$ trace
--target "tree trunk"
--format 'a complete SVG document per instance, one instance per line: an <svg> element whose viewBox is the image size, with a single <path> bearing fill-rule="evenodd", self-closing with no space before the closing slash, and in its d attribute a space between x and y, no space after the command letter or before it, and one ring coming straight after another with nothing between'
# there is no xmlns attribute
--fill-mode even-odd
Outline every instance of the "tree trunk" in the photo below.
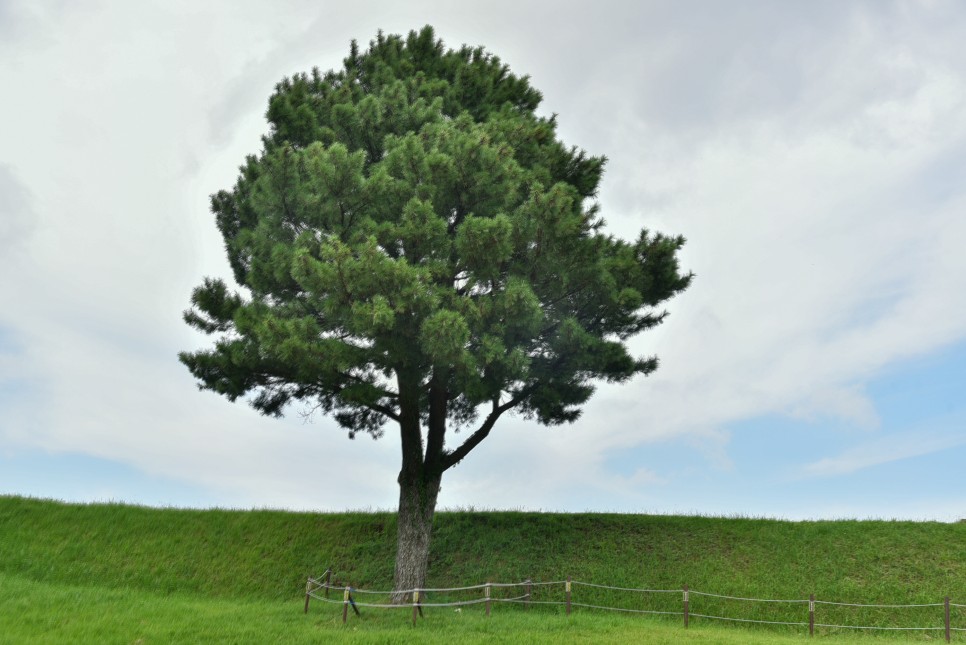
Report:
<svg viewBox="0 0 966 645"><path fill-rule="evenodd" d="M425 586L432 526L441 480L439 476L427 480L422 477L406 477L404 472L399 478L400 496L397 523L397 550L392 601L394 604L412 602L412 589L420 589Z"/></svg>

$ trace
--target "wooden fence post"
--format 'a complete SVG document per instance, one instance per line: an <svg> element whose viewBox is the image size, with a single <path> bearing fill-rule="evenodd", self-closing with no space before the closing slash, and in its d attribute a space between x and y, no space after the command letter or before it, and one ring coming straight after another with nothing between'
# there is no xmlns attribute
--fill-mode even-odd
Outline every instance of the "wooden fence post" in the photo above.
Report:
<svg viewBox="0 0 966 645"><path fill-rule="evenodd" d="M344 591L344 598L342 616L342 621L344 625L347 620L347 615L349 603L349 589L347 586Z"/></svg>
<svg viewBox="0 0 966 645"><path fill-rule="evenodd" d="M419 603L419 597L420 593L418 589L413 590L413 603L412 620L414 627L417 623L417 615L421 610Z"/></svg>
<svg viewBox="0 0 966 645"><path fill-rule="evenodd" d="M684 627L688 629L689 621L689 588L687 584L683 584L683 595L684 617Z"/></svg>
<svg viewBox="0 0 966 645"><path fill-rule="evenodd" d="M809 599L809 636L814 636L814 616L815 598L814 594L810 594Z"/></svg>
<svg viewBox="0 0 966 645"><path fill-rule="evenodd" d="M949 596L944 596L944 611L945 633L945 638L947 643L950 642L950 600Z"/></svg>
<svg viewBox="0 0 966 645"><path fill-rule="evenodd" d="M312 578L308 578L306 585L306 591L304 609L304 613L308 614L307 613L309 608L310 595Z"/></svg>
<svg viewBox="0 0 966 645"><path fill-rule="evenodd" d="M325 596L328 600L329 596L329 587L331 579L331 569L327 569L324 575L325 592Z"/></svg>
<svg viewBox="0 0 966 645"><path fill-rule="evenodd" d="M526 590L525 609L530 609L530 604L532 588L532 581L529 577L526 581Z"/></svg>
<svg viewBox="0 0 966 645"><path fill-rule="evenodd" d="M567 576L565 585L566 597L566 614L569 615L571 614L571 576Z"/></svg>
<svg viewBox="0 0 966 645"><path fill-rule="evenodd" d="M486 616L489 617L491 612L491 585L488 581L484 587L486 603L485 601Z"/></svg>

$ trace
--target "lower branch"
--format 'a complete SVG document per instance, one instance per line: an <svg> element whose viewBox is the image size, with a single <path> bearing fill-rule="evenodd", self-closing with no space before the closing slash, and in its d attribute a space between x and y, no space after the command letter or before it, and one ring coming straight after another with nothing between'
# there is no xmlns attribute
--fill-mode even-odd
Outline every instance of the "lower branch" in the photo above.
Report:
<svg viewBox="0 0 966 645"><path fill-rule="evenodd" d="M492 409L480 427L472 434L456 449L447 453L443 458L442 465L444 471L454 466L467 456L474 448L486 438L494 425L501 415L521 402L530 392L531 388L524 388L518 395L500 406L498 399L494 399Z"/></svg>

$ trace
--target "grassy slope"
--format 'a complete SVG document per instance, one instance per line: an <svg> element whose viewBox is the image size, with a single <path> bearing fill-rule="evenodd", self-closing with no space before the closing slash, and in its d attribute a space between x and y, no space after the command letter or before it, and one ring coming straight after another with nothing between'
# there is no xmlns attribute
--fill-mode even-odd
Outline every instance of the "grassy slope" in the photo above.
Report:
<svg viewBox="0 0 966 645"><path fill-rule="evenodd" d="M966 602L966 524L891 522L783 522L766 520L584 514L484 513L440 513L436 523L429 584L439 587L487 581L558 580L570 574L574 579L629 587L678 588L685 582L695 589L730 595L766 598L801 598L812 592L823 599L871 603L934 603L948 594L957 602ZM303 594L305 577L331 566L338 580L364 588L385 588L391 580L395 525L390 514L299 514L270 511L255 512L163 510L117 505L70 505L13 497L0 497L0 572L8 589L20 585L22 598L68 587L107 588L131 598L135 589L153 598L205 598L215 602L252 602L265 607L290 606ZM693 596L692 611L761 619L802 620L801 607L756 606ZM856 612L823 606L820 621L892 624L894 612ZM580 600L639 607L642 599L579 588ZM907 622L935 624L935 610L908 613ZM679 596L656 598L651 608L678 610ZM953 621L966 626L960 611Z"/></svg>

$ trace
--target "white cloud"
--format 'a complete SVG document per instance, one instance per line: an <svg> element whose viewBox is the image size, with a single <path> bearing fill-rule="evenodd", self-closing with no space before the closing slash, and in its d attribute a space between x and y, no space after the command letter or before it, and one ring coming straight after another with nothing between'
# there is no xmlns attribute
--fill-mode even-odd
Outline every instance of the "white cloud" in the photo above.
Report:
<svg viewBox="0 0 966 645"><path fill-rule="evenodd" d="M951 435L906 434L886 436L852 447L837 456L824 458L804 466L801 473L805 476L837 476L850 474L865 469L889 463L926 455L966 444L966 437L961 434Z"/></svg>
<svg viewBox="0 0 966 645"><path fill-rule="evenodd" d="M706 139L690 151L644 158L633 174L667 188L657 216L668 230L689 234L683 263L699 275L693 287L670 306L673 315L663 330L636 343L645 352L655 346L663 361L662 369L642 389L635 410L667 421L669 409L688 409L686 423L714 423L771 412L842 414L868 425L876 416L857 385L891 362L936 349L962 338L966 329L966 295L952 283L966 271L966 259L955 247L964 234L962 190L950 180L946 195L937 201L922 200L920 182L944 162L952 149L962 151L966 133L966 77L959 77L953 92L947 75L933 82L927 75L924 88L910 97L912 107L934 82L944 86L934 112L943 115L928 126L929 136L909 136L888 150L871 148L852 138L853 126L891 127L864 116L847 127L836 122L807 133L787 130L783 114ZM857 116L874 106L857 105ZM932 136L941 127L945 139Z"/></svg>
<svg viewBox="0 0 966 645"><path fill-rule="evenodd" d="M380 443L346 441L330 420L275 422L196 390L174 353L208 343L185 328L178 316L203 275L228 275L221 242L208 211L207 194L230 186L245 154L258 151L265 103L275 81L293 72L338 65L352 36L365 43L380 25L393 32L435 23L448 44L484 43L546 93L545 112L559 111L563 140L611 157L600 198L612 230L631 238L643 226L689 237L682 264L699 275L693 287L672 303L667 324L633 342L640 354L658 353L663 365L653 377L601 389L576 426L546 429L511 418L444 481L444 504L579 509L600 498L617 507L657 504L663 481L643 466L623 477L607 471L607 456L638 445L687 437L715 468L729 469L727 424L766 413L837 419L874 429L879 416L862 385L884 368L966 338L966 257L959 248L966 235L966 69L966 17L956 3L785 7L768 3L733 6L633 5L602 13L582 5L564 6L548 19L541 7L508 3L522 18L508 25L495 12L424 2L414 9L368 2L335 15L309 2L268 6L116 5L57 11L45 4L43 19L17 18L18 50L0 47L0 81L6 87L32 87L36 78L62 79L54 86L9 94L1 105L0 162L0 199L29 194L32 229L25 236L22 215L0 221L0 231L16 230L24 253L0 257L0 297L0 324L19 350L0 357L0 377L13 374L31 393L0 416L0 442L96 455L216 489L240 504L341 507L394 506L397 449L392 431ZM534 41L536 19L551 21Z"/></svg>
<svg viewBox="0 0 966 645"><path fill-rule="evenodd" d="M0 253L6 255L19 250L35 225L35 215L32 207L33 197L28 190L17 177L12 168L6 164L0 164Z"/></svg>

